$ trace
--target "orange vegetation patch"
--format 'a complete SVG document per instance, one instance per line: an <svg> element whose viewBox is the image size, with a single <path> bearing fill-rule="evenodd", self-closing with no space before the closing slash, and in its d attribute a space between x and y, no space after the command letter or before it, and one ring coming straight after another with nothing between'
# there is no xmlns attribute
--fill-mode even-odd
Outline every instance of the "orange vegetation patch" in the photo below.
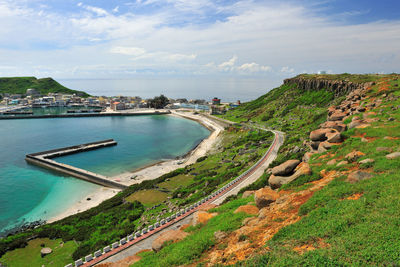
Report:
<svg viewBox="0 0 400 267"><path fill-rule="evenodd" d="M298 213L300 207L311 198L314 193L322 188L339 175L336 171L322 171L320 180L309 183L311 186L303 191L295 192L282 190L279 192L280 198L275 202L264 208L260 209L258 216L248 219L248 223L244 224L241 228L229 234L217 243L213 248L206 252L200 260L193 263L189 266L195 266L200 262L205 262L207 267L219 264L229 265L266 251L265 245L267 241L271 239L279 230L288 225L295 223L301 219ZM312 249L312 245L302 247L299 251L303 249ZM240 236L246 236L246 240L238 241ZM317 242L318 247L322 247L322 241L320 246Z"/></svg>
<svg viewBox="0 0 400 267"><path fill-rule="evenodd" d="M317 249L318 248L329 248L330 246L331 245L323 241L324 240L320 238L313 244L304 244L301 246L294 247L293 250L299 253L299 254L303 254L305 252Z"/></svg>
<svg viewBox="0 0 400 267"><path fill-rule="evenodd" d="M335 156L335 154L334 154L330 152L324 155L320 155L322 156L318 157L318 159L331 158Z"/></svg>
<svg viewBox="0 0 400 267"><path fill-rule="evenodd" d="M183 231L189 227L191 225L189 224L185 224L181 226L179 230Z"/></svg>
<svg viewBox="0 0 400 267"><path fill-rule="evenodd" d="M129 256L119 261L115 262L101 263L95 266L102 267L124 267L129 266L139 261L142 258L137 254L147 251L152 251L148 249L140 251L136 254L131 256Z"/></svg>
<svg viewBox="0 0 400 267"><path fill-rule="evenodd" d="M256 206L250 205L244 205L239 207L233 212L236 213L243 212L247 214L254 215L258 214L259 210Z"/></svg>
<svg viewBox="0 0 400 267"><path fill-rule="evenodd" d="M344 199L351 200L356 200L360 198L363 194L364 193L356 193Z"/></svg>
<svg viewBox="0 0 400 267"><path fill-rule="evenodd" d="M385 136L384 139L387 140L396 140L400 139L399 137L397 137Z"/></svg>

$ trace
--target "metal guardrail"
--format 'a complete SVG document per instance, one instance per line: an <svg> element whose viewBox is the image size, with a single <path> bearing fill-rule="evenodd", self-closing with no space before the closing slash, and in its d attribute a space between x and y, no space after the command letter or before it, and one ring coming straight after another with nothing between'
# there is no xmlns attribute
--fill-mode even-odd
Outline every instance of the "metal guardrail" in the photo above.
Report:
<svg viewBox="0 0 400 267"><path fill-rule="evenodd" d="M116 249L120 248L125 249L146 238L179 221L193 213L204 205L212 202L228 192L238 185L240 181L245 179L247 175L251 175L259 165L265 161L278 142L279 137L276 131L272 131L275 135L274 141L264 155L250 168L233 180L227 184L195 203L184 207L179 211L165 218L160 220L146 228L142 229L123 238L119 242L115 242L111 245L104 248L102 252L99 250L85 257L85 262L81 259L77 260L74 264L69 264L64 267L91 266L117 253ZM271 131L267 129L262 129L260 130Z"/></svg>

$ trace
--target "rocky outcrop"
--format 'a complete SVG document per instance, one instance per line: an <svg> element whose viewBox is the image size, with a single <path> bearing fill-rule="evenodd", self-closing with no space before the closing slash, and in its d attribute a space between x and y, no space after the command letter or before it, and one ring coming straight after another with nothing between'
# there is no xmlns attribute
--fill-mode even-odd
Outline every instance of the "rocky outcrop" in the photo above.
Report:
<svg viewBox="0 0 400 267"><path fill-rule="evenodd" d="M341 133L347 129L347 127L344 123L336 121L326 121L319 126L322 128L331 128L336 130Z"/></svg>
<svg viewBox="0 0 400 267"><path fill-rule="evenodd" d="M357 151L353 151L349 153L344 157L346 158L348 162L353 162L357 161L357 159L365 155L363 152Z"/></svg>
<svg viewBox="0 0 400 267"><path fill-rule="evenodd" d="M275 175L286 175L291 174L298 164L300 164L300 161L298 160L289 160L277 166L272 169L272 174Z"/></svg>
<svg viewBox="0 0 400 267"><path fill-rule="evenodd" d="M163 233L153 241L152 246L153 251L157 252L161 250L166 242L170 241L174 242L180 240L181 240L187 236L189 234L185 232L180 230L169 230Z"/></svg>
<svg viewBox="0 0 400 267"><path fill-rule="evenodd" d="M280 187L284 184L286 184L296 179L302 175L310 175L312 171L308 163L302 162L297 166L293 175L287 176L279 176L271 175L268 181L271 188L275 189Z"/></svg>
<svg viewBox="0 0 400 267"><path fill-rule="evenodd" d="M198 211L193 214L192 225L195 226L199 224L204 224L208 222L211 218L217 215L217 213L209 213L205 211Z"/></svg>
<svg viewBox="0 0 400 267"><path fill-rule="evenodd" d="M348 175L348 179L347 179L350 183L354 183L358 182L362 180L369 179L373 177L374 176L370 173L358 170L357 170Z"/></svg>
<svg viewBox="0 0 400 267"><path fill-rule="evenodd" d="M329 128L321 128L323 129L318 129L311 132L310 134L310 138L312 141L311 146L315 149L321 144L316 142L328 141L330 143L337 143L342 141L341 135L339 131L335 129Z"/></svg>
<svg viewBox="0 0 400 267"><path fill-rule="evenodd" d="M243 212L250 215L254 215L258 214L259 210L256 206L250 205L244 205L239 207L233 212L236 213Z"/></svg>
<svg viewBox="0 0 400 267"><path fill-rule="evenodd" d="M299 76L292 78L284 80L284 84L296 84L299 89L307 91L312 90L318 90L325 89L334 93L335 97L344 95L348 94L352 91L362 88L372 86L374 83L356 83L340 80L332 80L321 78L312 78L312 79Z"/></svg>
<svg viewBox="0 0 400 267"><path fill-rule="evenodd" d="M279 198L279 194L275 191L268 187L264 187L256 191L255 196L255 202L258 209L261 209L267 206L271 203L275 201L276 201L277 198Z"/></svg>

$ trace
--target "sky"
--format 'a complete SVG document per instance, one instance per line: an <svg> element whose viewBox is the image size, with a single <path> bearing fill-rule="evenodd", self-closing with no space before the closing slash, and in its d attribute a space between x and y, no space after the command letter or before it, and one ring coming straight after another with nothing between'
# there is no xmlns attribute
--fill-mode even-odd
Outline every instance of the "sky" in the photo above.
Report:
<svg viewBox="0 0 400 267"><path fill-rule="evenodd" d="M275 84L285 78L301 73L313 73L323 70L329 73L385 73L400 72L400 1L396 0L289 0L285 1L265 0L140 0L133 1L84 0L0 0L0 76L24 76L53 77L57 79L129 79L154 77L203 79L257 79Z"/></svg>

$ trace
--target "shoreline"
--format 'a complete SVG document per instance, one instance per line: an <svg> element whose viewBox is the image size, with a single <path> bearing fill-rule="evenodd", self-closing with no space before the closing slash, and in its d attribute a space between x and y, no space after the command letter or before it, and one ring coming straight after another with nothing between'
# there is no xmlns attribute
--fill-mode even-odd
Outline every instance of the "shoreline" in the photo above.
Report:
<svg viewBox="0 0 400 267"><path fill-rule="evenodd" d="M213 120L201 115L196 115L191 112L188 114L183 114L173 110L168 116L175 116L196 121L204 127L211 131L209 136L200 142L189 151L177 159L163 160L154 163L148 164L133 171L126 172L110 177L113 180L118 180L118 182L128 186L143 182L141 181L156 179L162 175L194 163L201 157L206 155L216 142L219 135L225 128ZM66 210L55 216L48 219L46 223L51 223L84 211L99 205L102 202L118 194L122 190L104 187L100 187L99 189L86 196Z"/></svg>

